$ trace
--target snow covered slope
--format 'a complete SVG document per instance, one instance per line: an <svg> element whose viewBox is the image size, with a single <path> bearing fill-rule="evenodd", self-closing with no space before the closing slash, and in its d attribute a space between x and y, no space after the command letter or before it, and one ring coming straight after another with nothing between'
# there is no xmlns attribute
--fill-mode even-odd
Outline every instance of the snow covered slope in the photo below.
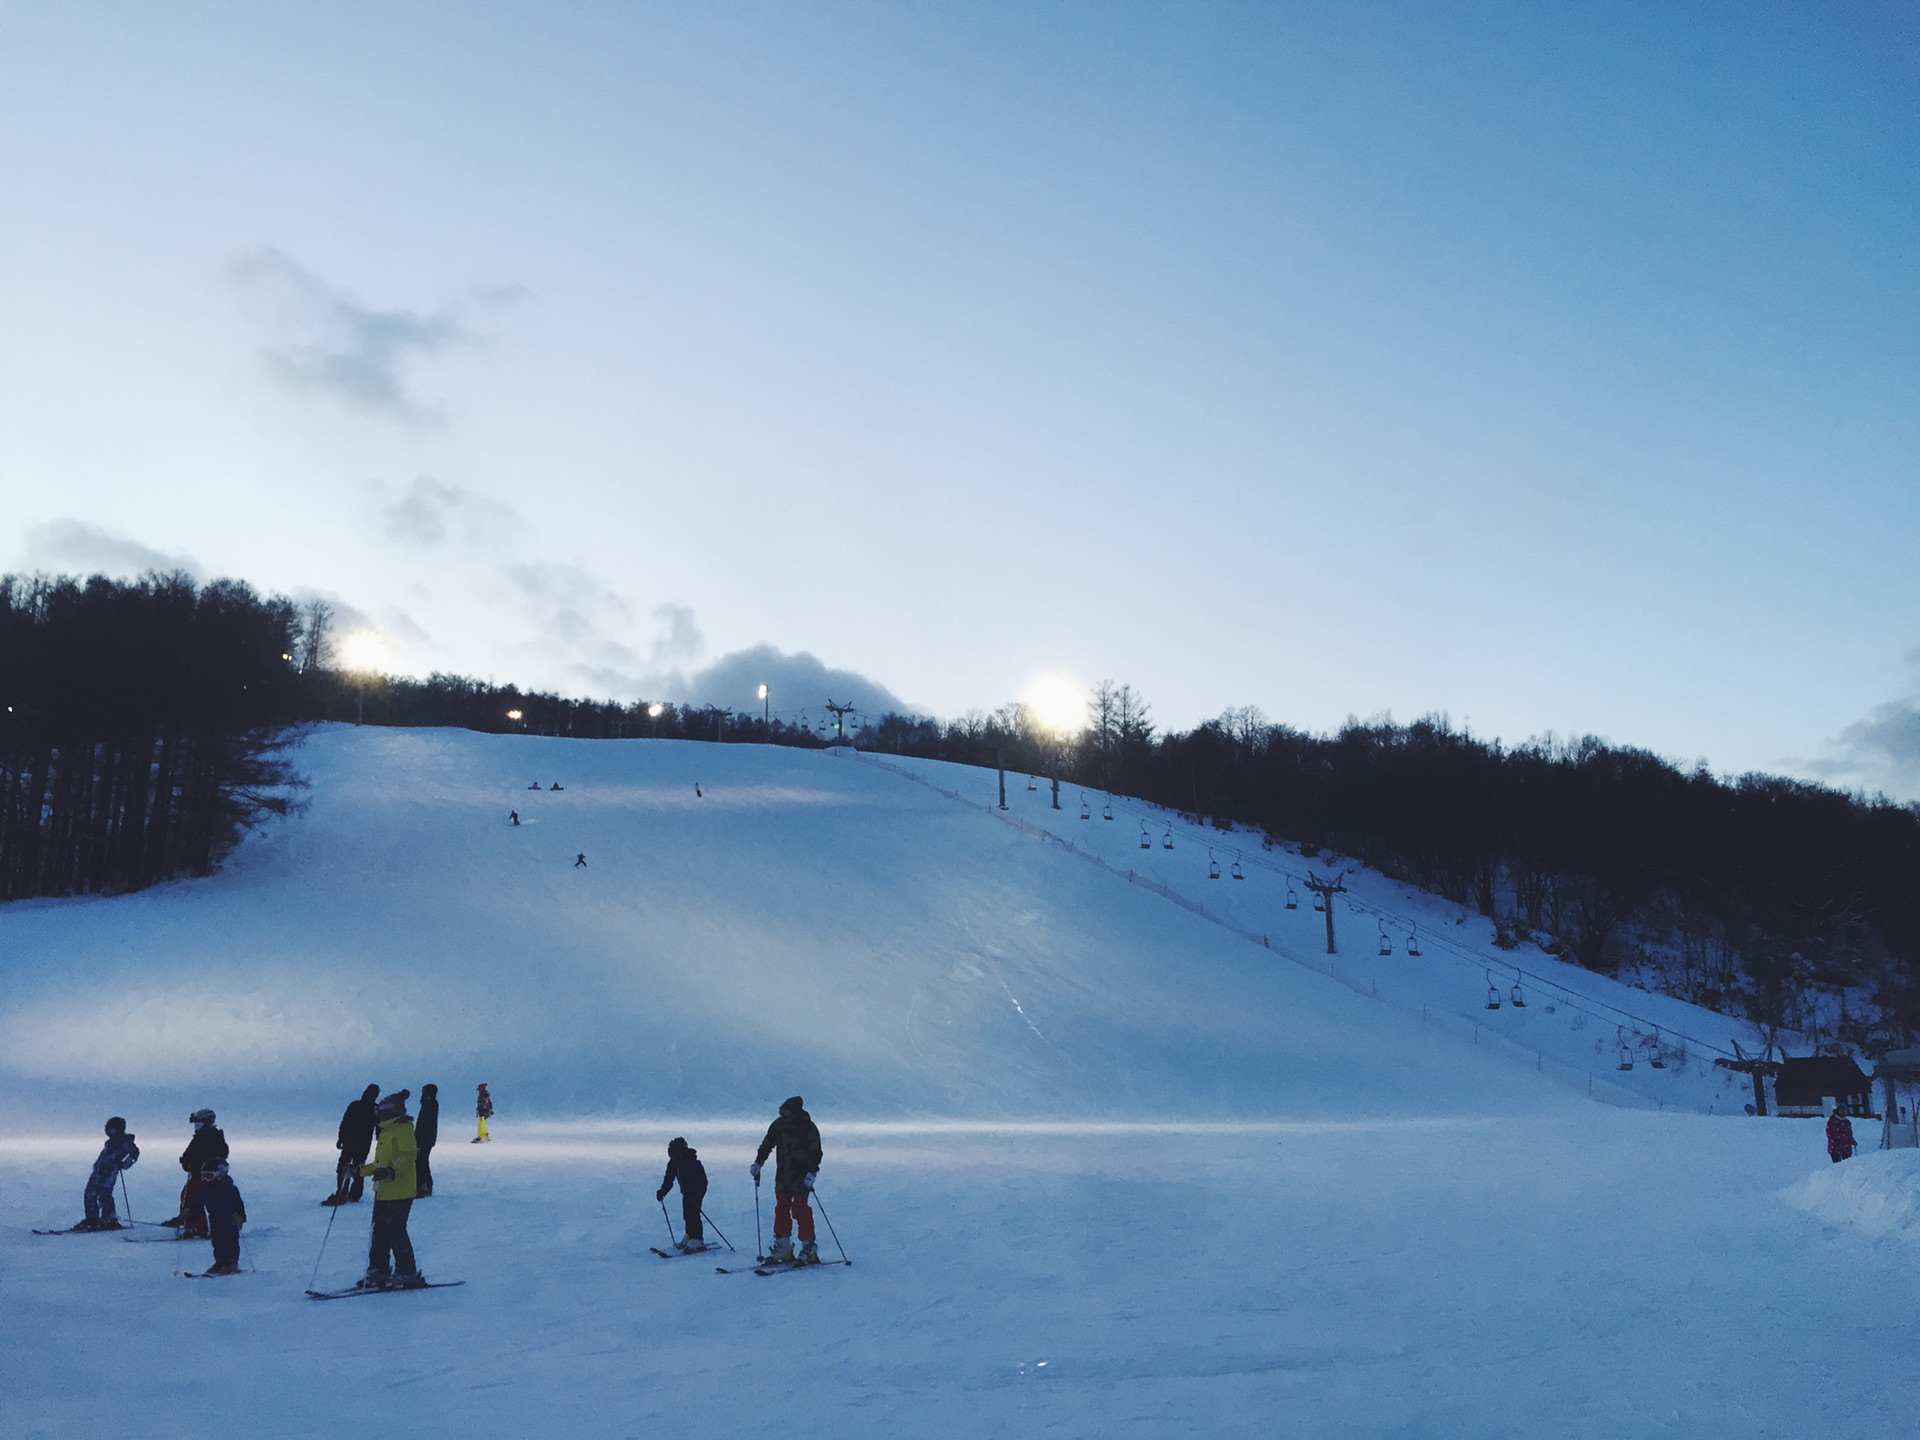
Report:
<svg viewBox="0 0 1920 1440"><path fill-rule="evenodd" d="M8 988L0 1002L0 1083L6 1095L125 1109L129 1092L291 1117L323 1114L364 1085L439 1082L451 1099L485 1078L506 1108L546 1113L740 1114L798 1090L838 1114L1121 1117L1485 1113L1561 1102L1566 1088L1372 999L890 769L844 754L658 741L608 742L333 726L316 731L299 754L312 786L307 812L249 839L222 874L125 897L36 902L0 909Z"/></svg>

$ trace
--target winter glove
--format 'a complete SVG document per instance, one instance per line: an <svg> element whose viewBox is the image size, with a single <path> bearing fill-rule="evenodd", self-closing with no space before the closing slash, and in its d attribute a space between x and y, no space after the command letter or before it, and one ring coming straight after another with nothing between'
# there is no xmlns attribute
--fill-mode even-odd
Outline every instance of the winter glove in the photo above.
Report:
<svg viewBox="0 0 1920 1440"><path fill-rule="evenodd" d="M761 1179L761 1170L762 1168L760 1163L755 1163L749 1167L755 1186L759 1186Z"/></svg>
<svg viewBox="0 0 1920 1440"><path fill-rule="evenodd" d="M378 1182L389 1182L395 1179L395 1169L390 1166L381 1166L372 1171L372 1178Z"/></svg>
<svg viewBox="0 0 1920 1440"><path fill-rule="evenodd" d="M809 1172L804 1178L804 1184L805 1188L808 1192L812 1192L815 1188L817 1177L817 1172Z"/></svg>
<svg viewBox="0 0 1920 1440"><path fill-rule="evenodd" d="M665 1187L656 1192L656 1201L663 1203L668 1191Z"/></svg>

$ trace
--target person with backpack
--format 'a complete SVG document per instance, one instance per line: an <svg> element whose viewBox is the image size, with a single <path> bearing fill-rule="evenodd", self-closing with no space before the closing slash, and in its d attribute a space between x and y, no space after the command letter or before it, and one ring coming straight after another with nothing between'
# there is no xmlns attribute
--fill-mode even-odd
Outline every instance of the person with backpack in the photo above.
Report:
<svg viewBox="0 0 1920 1440"><path fill-rule="evenodd" d="M776 1152L774 1243L765 1260L774 1263L818 1264L814 1219L808 1197L812 1193L823 1157L820 1132L804 1108L802 1097L795 1095L784 1101L759 1147L750 1170L756 1188L760 1185L762 1168L769 1154ZM801 1250L793 1252L792 1235L797 1222Z"/></svg>
<svg viewBox="0 0 1920 1440"><path fill-rule="evenodd" d="M118 1219L113 1189L120 1175L138 1161L139 1153L134 1136L126 1130L126 1120L116 1115L105 1122L105 1143L95 1162L83 1194L84 1218L75 1228L83 1231L123 1229Z"/></svg>
<svg viewBox="0 0 1920 1440"><path fill-rule="evenodd" d="M655 1199L661 1204L677 1182L681 1191L684 1227L682 1239L676 1242L676 1248L686 1254L706 1249L701 1206L708 1186L708 1177L695 1151L683 1137L675 1137L668 1144L668 1163Z"/></svg>
<svg viewBox="0 0 1920 1440"><path fill-rule="evenodd" d="M437 1085L429 1083L423 1086L414 1132L417 1149L416 1172L416 1198L429 1198L434 1191L430 1167L430 1153L437 1141L438 1110Z"/></svg>
<svg viewBox="0 0 1920 1440"><path fill-rule="evenodd" d="M375 1109L379 1094L379 1085L369 1084L358 1099L347 1104L337 1131L336 1149L340 1152L337 1162L335 1191L321 1204L331 1206L357 1202L363 1198L365 1184L360 1171L371 1149L376 1126Z"/></svg>
<svg viewBox="0 0 1920 1440"><path fill-rule="evenodd" d="M201 1197L205 1185L200 1175L209 1160L224 1162L229 1158L229 1149L223 1133L217 1126L215 1111L203 1108L192 1113L189 1119L196 1129L178 1160L188 1177L181 1192L179 1214L163 1224L178 1228L182 1237L209 1238L208 1217Z"/></svg>
<svg viewBox="0 0 1920 1440"><path fill-rule="evenodd" d="M368 1271L358 1285L362 1288L417 1288L427 1283L418 1271L408 1229L409 1214L416 1195L417 1144L403 1092L382 1098L377 1108L378 1129L373 1158L360 1169L376 1183Z"/></svg>

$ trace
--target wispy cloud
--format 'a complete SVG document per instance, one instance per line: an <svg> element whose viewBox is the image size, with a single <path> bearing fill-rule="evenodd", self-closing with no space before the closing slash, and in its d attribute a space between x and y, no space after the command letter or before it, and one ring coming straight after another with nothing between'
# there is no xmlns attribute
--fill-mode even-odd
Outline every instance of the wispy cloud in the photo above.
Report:
<svg viewBox="0 0 1920 1440"><path fill-rule="evenodd" d="M515 286L469 292L464 301L430 310L373 307L358 303L280 251L266 247L238 258L228 269L232 280L263 306L274 337L259 352L269 374L291 389L322 395L358 410L418 425L437 422L441 413L414 395L407 376L413 362L479 338L464 316L470 306L509 303L524 294Z"/></svg>
<svg viewBox="0 0 1920 1440"><path fill-rule="evenodd" d="M71 518L60 518L34 526L26 532L25 559L27 569L127 577L151 571L166 573L178 570L199 577L201 567L189 554L159 550L123 535Z"/></svg>
<svg viewBox="0 0 1920 1440"><path fill-rule="evenodd" d="M1829 755L1807 767L1822 777L1909 801L1920 800L1920 701L1904 700L1878 705L1869 715L1845 728L1832 744Z"/></svg>
<svg viewBox="0 0 1920 1440"><path fill-rule="evenodd" d="M508 506L475 493L460 484L448 484L427 476L417 477L399 498L380 507L389 538L420 546L436 546L446 542L457 528L466 531L469 539L508 528L518 519L514 511Z"/></svg>

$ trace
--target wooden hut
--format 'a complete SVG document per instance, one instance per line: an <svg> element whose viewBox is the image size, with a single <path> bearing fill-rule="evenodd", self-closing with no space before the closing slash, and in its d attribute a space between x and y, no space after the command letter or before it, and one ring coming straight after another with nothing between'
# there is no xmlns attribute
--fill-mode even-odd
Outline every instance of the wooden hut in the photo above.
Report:
<svg viewBox="0 0 1920 1440"><path fill-rule="evenodd" d="M1776 1108L1779 1116L1822 1116L1833 1107L1849 1117L1872 1117L1870 1080L1851 1056L1815 1056L1782 1059L1775 1083Z"/></svg>

